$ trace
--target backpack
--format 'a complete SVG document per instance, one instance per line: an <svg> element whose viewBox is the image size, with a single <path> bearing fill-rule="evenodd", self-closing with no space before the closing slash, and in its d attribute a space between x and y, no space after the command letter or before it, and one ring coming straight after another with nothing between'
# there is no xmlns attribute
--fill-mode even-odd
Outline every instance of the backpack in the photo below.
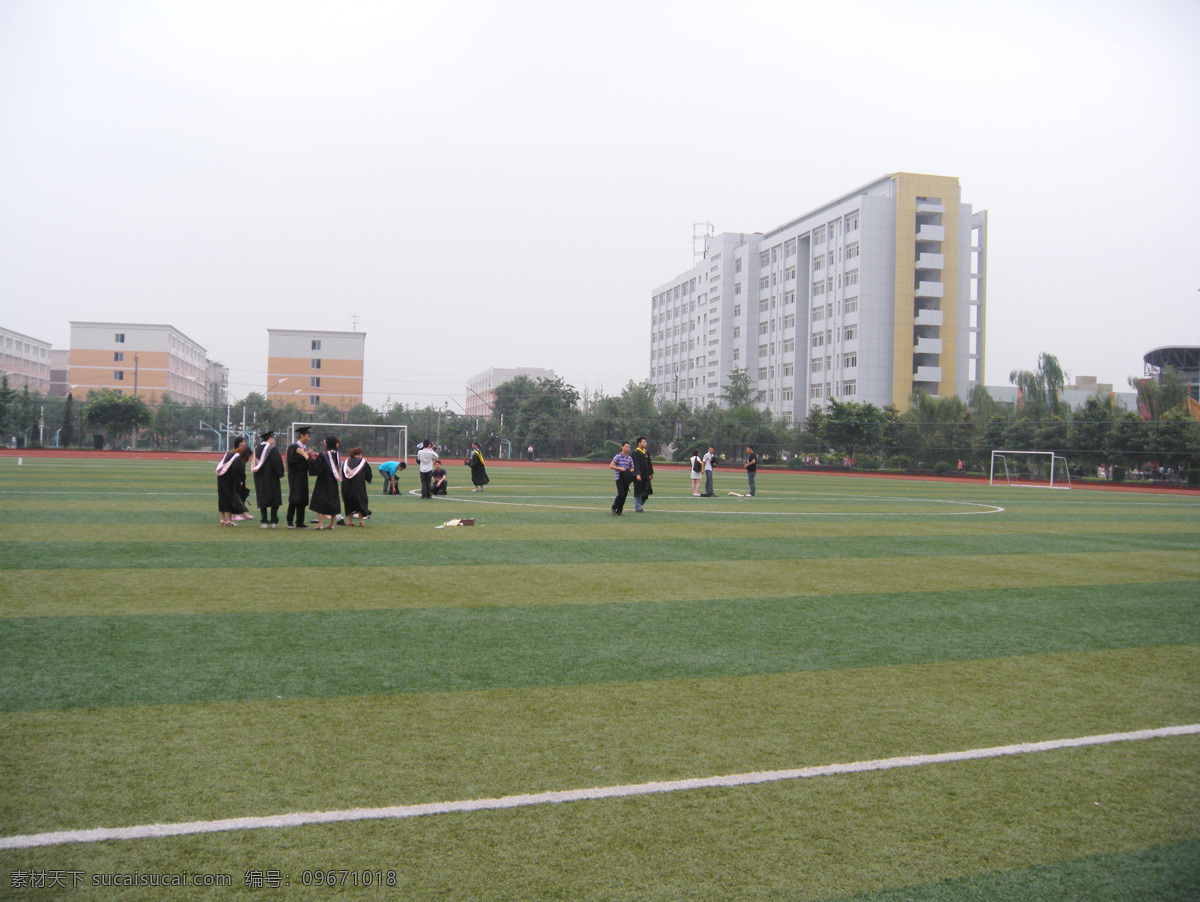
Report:
<svg viewBox="0 0 1200 902"><path fill-rule="evenodd" d="M703 466L701 461L699 457L694 456L692 460L692 472L698 474L703 471Z"/></svg>

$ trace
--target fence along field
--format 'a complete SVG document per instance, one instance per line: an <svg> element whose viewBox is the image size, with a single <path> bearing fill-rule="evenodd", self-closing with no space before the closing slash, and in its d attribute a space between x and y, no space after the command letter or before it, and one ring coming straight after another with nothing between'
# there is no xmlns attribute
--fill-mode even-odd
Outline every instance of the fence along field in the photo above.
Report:
<svg viewBox="0 0 1200 902"><path fill-rule="evenodd" d="M211 463L39 461L0 459L0 558L6 571L0 635L0 758L9 790L0 796L0 840L50 832L413 806L803 769L1189 726L1196 723L1200 512L1195 497L1079 490L1062 492L762 472L756 499L692 499L686 472L663 470L645 516L605 518L612 488L606 471L498 467L483 499L455 495L468 480L459 475L446 502L374 495L369 528L315 535L216 528ZM346 871L343 894L381 898L362 874L395 875L390 897L412 898L1104 898L1105 887L1142 898L1185 898L1197 885L1200 739L1166 736L874 771L417 817L0 849L0 898L61 898L52 888L12 887L12 874L68 870L85 876L70 898L121 898L119 889L90 885L95 874L230 874L230 887L177 889L181 898L261 898L277 876L289 898L328 898L314 873ZM718 492L741 486L737 471L717 472ZM476 528L433 529L456 516L475 516Z"/></svg>

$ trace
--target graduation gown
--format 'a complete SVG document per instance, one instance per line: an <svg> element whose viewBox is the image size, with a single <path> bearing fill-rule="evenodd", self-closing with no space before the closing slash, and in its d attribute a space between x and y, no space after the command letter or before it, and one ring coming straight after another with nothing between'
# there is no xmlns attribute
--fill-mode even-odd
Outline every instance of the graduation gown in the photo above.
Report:
<svg viewBox="0 0 1200 902"><path fill-rule="evenodd" d="M470 468L472 485L479 487L488 484L490 480L487 474L485 464L479 451L473 451L468 460L468 464Z"/></svg>
<svg viewBox="0 0 1200 902"><path fill-rule="evenodd" d="M222 464L231 456L235 458L223 474L217 476L218 507L219 512L226 513L243 514L247 512L243 494L245 479L245 465L238 452L226 452L222 459Z"/></svg>
<svg viewBox="0 0 1200 902"><path fill-rule="evenodd" d="M282 458L276 446L262 443L257 450L255 458L261 460L265 452L265 462L252 474L255 488L256 504L260 508L282 507L281 480L285 471Z"/></svg>
<svg viewBox="0 0 1200 902"><path fill-rule="evenodd" d="M309 461L305 455L301 453L299 443L291 443L287 449L287 470L289 489L289 504L305 506L309 501Z"/></svg>
<svg viewBox="0 0 1200 902"><path fill-rule="evenodd" d="M641 476L641 482L634 481L634 494L644 498L653 494L652 484L653 463L649 455L639 449L634 449L630 454L634 462L634 476Z"/></svg>
<svg viewBox="0 0 1200 902"><path fill-rule="evenodd" d="M373 477L371 466L364 460L354 476L345 475L347 469L343 467L344 476L341 486L342 497L346 516L356 513L366 516L372 516L368 506L368 495L366 483L371 482Z"/></svg>
<svg viewBox="0 0 1200 902"><path fill-rule="evenodd" d="M309 473L316 477L312 490L309 509L319 514L336 515L341 513L340 493L339 492L341 459L337 451L325 451L312 460L308 462Z"/></svg>

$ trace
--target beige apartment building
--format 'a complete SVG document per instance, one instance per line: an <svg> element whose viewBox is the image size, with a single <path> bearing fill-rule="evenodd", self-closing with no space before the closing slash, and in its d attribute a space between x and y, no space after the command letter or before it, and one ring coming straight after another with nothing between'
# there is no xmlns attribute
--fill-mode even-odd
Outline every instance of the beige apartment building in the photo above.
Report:
<svg viewBox="0 0 1200 902"><path fill-rule="evenodd" d="M156 403L165 396L180 403L206 404L212 395L207 381L209 365L206 349L171 325L72 321L66 391L85 396L89 391L107 389L138 397L149 403Z"/></svg>
<svg viewBox="0 0 1200 902"><path fill-rule="evenodd" d="M0 372L7 377L9 387L15 389L26 387L32 392L48 393L50 383L51 357L50 343L4 328L0 328Z"/></svg>
<svg viewBox="0 0 1200 902"><path fill-rule="evenodd" d="M266 396L274 405L291 403L302 410L311 411L322 403L344 410L362 402L365 347L365 333L294 330L268 330L268 372Z"/></svg>

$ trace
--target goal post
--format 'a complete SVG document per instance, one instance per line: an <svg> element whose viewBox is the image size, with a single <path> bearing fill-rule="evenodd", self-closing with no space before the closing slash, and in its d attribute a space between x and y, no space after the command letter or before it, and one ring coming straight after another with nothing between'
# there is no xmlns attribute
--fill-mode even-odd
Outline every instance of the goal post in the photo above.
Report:
<svg viewBox="0 0 1200 902"><path fill-rule="evenodd" d="M1051 451L1003 450L992 450L991 455L989 485L1003 484L1012 487L1037 487L1063 489L1071 489L1069 472L1065 456Z"/></svg>
<svg viewBox="0 0 1200 902"><path fill-rule="evenodd" d="M325 435L338 435L343 455L353 447L362 447L364 457L380 459L405 461L408 455L408 425L386 425L314 422L310 421L297 421L290 425L290 441L294 442L297 429L305 425L311 432L310 442L314 450L323 450Z"/></svg>

